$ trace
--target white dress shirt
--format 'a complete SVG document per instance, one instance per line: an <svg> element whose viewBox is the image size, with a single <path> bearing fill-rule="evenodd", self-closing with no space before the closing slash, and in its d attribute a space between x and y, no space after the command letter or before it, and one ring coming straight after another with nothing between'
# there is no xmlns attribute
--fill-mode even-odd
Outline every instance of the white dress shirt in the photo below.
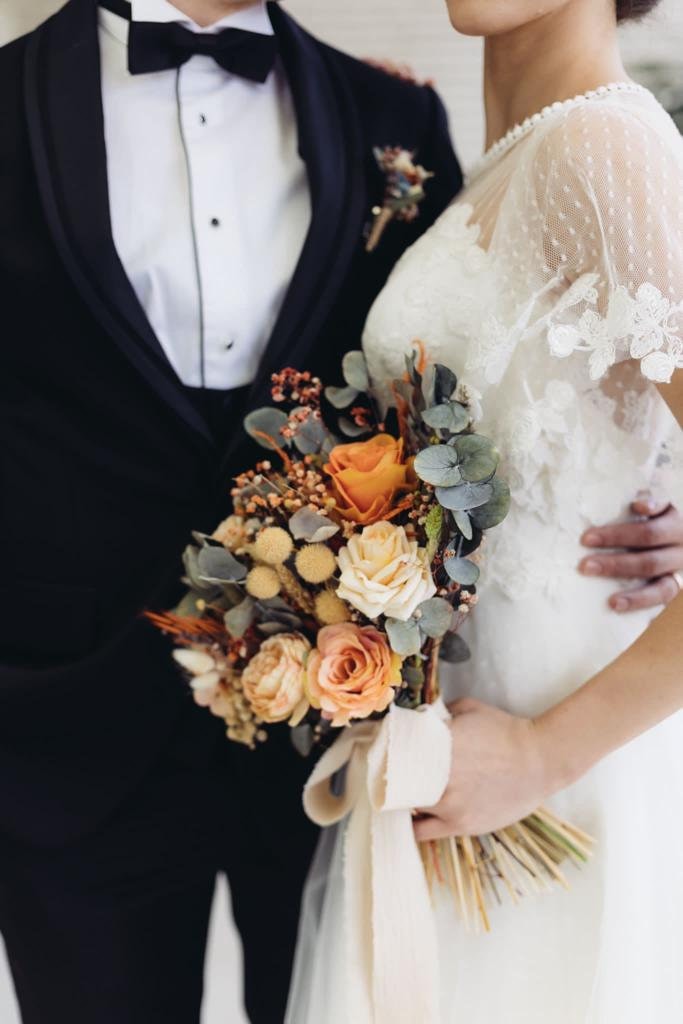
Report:
<svg viewBox="0 0 683 1024"><path fill-rule="evenodd" d="M282 305L311 221L311 208L306 169L298 153L297 124L289 87L279 63L263 85L224 72L211 57L193 56L181 69L131 76L127 69L127 21L101 8L100 36L105 133L113 239L125 270L169 360L183 384L219 389L239 387L252 381ZM228 26L271 35L273 31L263 2L202 29L165 0L132 0L133 20L179 23L193 31L217 32Z"/></svg>

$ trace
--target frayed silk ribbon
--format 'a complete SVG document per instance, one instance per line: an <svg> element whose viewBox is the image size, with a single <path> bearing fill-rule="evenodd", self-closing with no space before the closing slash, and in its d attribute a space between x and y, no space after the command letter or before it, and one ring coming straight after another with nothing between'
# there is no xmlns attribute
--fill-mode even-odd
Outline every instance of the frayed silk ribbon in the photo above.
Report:
<svg viewBox="0 0 683 1024"><path fill-rule="evenodd" d="M431 901L420 854L414 835L411 809L436 805L447 787L451 762L451 735L446 723L450 717L442 701L413 711L393 705L388 715L379 722L364 722L345 729L317 764L304 790L304 805L309 818L324 827L346 819L344 859L348 1020L354 1024L440 1024L437 936ZM332 783L343 769L345 776L342 788Z"/></svg>

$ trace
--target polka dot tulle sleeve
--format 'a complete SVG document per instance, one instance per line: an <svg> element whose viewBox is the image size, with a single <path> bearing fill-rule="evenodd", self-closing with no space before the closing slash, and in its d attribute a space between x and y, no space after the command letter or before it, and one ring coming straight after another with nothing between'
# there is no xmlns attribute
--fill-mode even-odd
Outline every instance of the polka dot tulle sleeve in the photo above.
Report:
<svg viewBox="0 0 683 1024"><path fill-rule="evenodd" d="M558 302L547 317L546 338L551 354L559 359L584 352L591 380L601 380L614 365L625 360L637 361L645 378L658 383L668 382L683 365L683 146L672 124L662 110L642 112L637 103L606 102L602 104L585 104L567 113L540 141L521 198L521 206L532 210L538 237L541 274L559 290Z"/></svg>

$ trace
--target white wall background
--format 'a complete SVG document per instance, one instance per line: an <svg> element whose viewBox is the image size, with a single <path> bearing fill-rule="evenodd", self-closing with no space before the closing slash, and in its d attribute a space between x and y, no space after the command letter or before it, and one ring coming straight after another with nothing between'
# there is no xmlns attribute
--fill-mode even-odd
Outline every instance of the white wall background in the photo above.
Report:
<svg viewBox="0 0 683 1024"><path fill-rule="evenodd" d="M389 58L410 64L419 77L433 79L449 108L453 132L460 155L466 164L474 160L480 151L483 134L482 111L480 98L481 50L479 42L455 36L448 25L442 0L286 0L287 8L318 35L337 46L362 57ZM244 1024L238 1005L239 977L239 949L233 932L228 924L229 912L225 888L220 889L216 903L207 970L208 989L203 1024ZM624 48L628 60L639 62L683 62L683 5L680 0L664 0L660 10L646 23L624 32ZM0 43L22 33L62 5L62 0L0 0ZM0 956L0 1023L19 1024L9 977Z"/></svg>

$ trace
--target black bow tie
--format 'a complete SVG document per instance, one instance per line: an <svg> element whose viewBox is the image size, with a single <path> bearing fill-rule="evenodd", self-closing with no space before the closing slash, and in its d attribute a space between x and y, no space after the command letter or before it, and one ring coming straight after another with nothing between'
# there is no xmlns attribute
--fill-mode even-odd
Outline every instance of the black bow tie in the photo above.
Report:
<svg viewBox="0 0 683 1024"><path fill-rule="evenodd" d="M101 6L130 21L128 48L128 66L130 73L134 75L179 68L194 55L210 56L225 70L235 75L260 83L265 82L275 63L277 44L274 36L227 28L215 34L193 32L174 22L137 22L131 20L132 5L124 0L101 0Z"/></svg>

